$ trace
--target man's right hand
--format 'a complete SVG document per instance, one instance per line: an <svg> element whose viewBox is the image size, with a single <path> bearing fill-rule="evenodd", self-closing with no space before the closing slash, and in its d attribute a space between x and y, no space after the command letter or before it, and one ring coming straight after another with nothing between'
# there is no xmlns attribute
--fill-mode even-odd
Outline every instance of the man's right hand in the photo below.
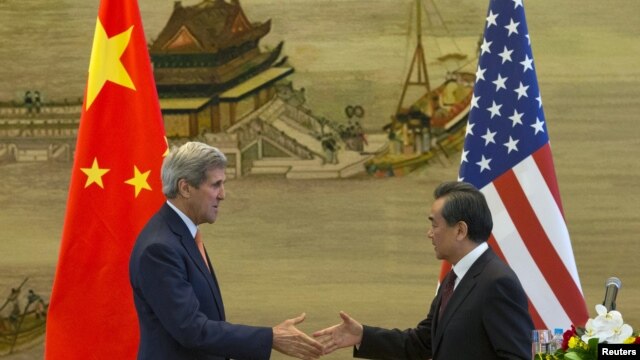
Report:
<svg viewBox="0 0 640 360"><path fill-rule="evenodd" d="M352 318L346 313L341 311L340 316L342 320L342 323L333 326L316 332L312 335L320 341L325 348L324 354L328 354L338 349L358 345L361 343L363 334L363 327L359 322Z"/></svg>

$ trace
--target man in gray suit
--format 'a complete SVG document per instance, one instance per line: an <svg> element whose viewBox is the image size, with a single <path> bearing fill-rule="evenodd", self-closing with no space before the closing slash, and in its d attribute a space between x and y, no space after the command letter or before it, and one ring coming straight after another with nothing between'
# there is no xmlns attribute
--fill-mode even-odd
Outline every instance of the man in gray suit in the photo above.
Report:
<svg viewBox="0 0 640 360"><path fill-rule="evenodd" d="M226 158L217 148L199 142L190 142L172 150L163 162L162 173L163 191L168 200L149 221L137 238L130 260L130 279L140 326L139 360L194 360L198 359L221 360L231 358L239 360L269 360L273 349L287 355L304 359L316 359L322 354L323 346L299 330L295 326L304 320L304 314L272 327L240 325L227 321L221 294L213 265L200 238L198 226L204 223L212 223L216 220L220 204L225 197L224 189Z"/></svg>
<svg viewBox="0 0 640 360"><path fill-rule="evenodd" d="M396 329L392 330L363 325L341 311L342 323L314 333L324 346L327 353L340 348L354 346L354 357L384 359L484 360L497 359L531 359L531 347L530 336L533 324L528 311L527 297L515 273L491 250L486 242L491 233L493 225L491 214L483 194L470 184L462 182L447 182L438 186L434 192L435 199L429 218L431 225L428 235L432 242L437 258L451 263L453 267L445 278L432 303L427 317L414 328L403 330Z"/></svg>

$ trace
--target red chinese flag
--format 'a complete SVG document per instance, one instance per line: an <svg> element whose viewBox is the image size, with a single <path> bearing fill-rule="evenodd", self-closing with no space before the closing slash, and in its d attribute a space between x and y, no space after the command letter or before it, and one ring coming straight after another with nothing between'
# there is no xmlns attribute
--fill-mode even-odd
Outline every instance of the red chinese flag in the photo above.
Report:
<svg viewBox="0 0 640 360"><path fill-rule="evenodd" d="M133 0L102 0L96 25L84 102L81 117L59 258L50 302L46 332L45 355L46 359L132 359L136 356L139 337L138 323L128 276L128 259L137 235L147 221L164 201L160 178L161 165L167 146L161 114L137 1Z"/></svg>

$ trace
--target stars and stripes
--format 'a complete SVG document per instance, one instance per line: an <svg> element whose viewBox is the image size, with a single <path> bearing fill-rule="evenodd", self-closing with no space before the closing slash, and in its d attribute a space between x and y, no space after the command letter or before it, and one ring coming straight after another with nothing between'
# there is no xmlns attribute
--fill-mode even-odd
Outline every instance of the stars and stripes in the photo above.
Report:
<svg viewBox="0 0 640 360"><path fill-rule="evenodd" d="M494 229L489 242L517 273L530 300L530 309L536 328L567 328L572 324L582 326L588 317L559 194L533 58L522 0L491 0L476 73L476 80L461 162L459 179L473 184L485 194L491 209L494 221Z"/></svg>

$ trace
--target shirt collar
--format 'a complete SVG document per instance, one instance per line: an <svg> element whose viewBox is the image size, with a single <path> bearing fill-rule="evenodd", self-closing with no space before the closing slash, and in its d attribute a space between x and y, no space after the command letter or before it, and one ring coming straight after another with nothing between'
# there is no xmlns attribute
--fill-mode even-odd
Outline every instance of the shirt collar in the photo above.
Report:
<svg viewBox="0 0 640 360"><path fill-rule="evenodd" d="M188 217L180 210L173 204L169 201L167 201L167 203L179 216L183 221L188 228L192 236L195 238L196 233L198 229L197 227L189 217Z"/></svg>
<svg viewBox="0 0 640 360"><path fill-rule="evenodd" d="M476 247L461 259L452 269L455 273L457 277L455 285L456 287L460 281L465 275L478 258L488 249L488 244L485 242L483 242Z"/></svg>

